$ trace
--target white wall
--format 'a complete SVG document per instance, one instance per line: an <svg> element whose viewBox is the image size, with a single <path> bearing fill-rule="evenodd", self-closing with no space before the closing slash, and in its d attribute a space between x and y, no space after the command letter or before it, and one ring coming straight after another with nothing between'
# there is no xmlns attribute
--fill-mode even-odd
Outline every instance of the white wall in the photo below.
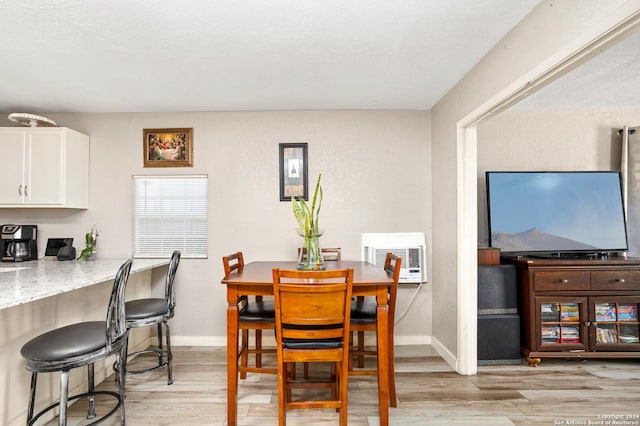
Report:
<svg viewBox="0 0 640 426"><path fill-rule="evenodd" d="M425 232L430 246L431 225L430 114L424 111L303 111L299 112L223 112L136 114L50 114L57 123L91 135L90 182L90 208L85 211L0 209L0 223L34 223L40 226L40 247L42 251L48 237L74 236L76 247L82 248L83 235L95 224L101 231L98 255L106 257L129 255L132 251L132 174L209 174L209 258L205 260L183 259L176 279L177 305L172 331L175 344L226 344L225 289L220 280L223 276L221 256L242 249L246 260L294 259L299 239L295 231L296 223L289 203L279 201L278 143L307 142L309 146L309 182L314 185L318 173L323 172L324 201L320 219L326 231L320 242L327 246L342 246L344 259L360 259L360 233L365 232ZM190 168L143 168L142 128L192 127L194 131L194 166ZM408 313L396 328L397 341L424 343L431 333L431 287L425 285ZM402 313L414 288L401 290L397 311Z"/></svg>
<svg viewBox="0 0 640 426"><path fill-rule="evenodd" d="M621 136L616 132L627 124L631 126L640 124L640 109L554 110L524 110L516 109L503 112L478 126L478 243L485 246L488 241L485 171L494 170L533 170L537 171L602 170L620 170Z"/></svg>

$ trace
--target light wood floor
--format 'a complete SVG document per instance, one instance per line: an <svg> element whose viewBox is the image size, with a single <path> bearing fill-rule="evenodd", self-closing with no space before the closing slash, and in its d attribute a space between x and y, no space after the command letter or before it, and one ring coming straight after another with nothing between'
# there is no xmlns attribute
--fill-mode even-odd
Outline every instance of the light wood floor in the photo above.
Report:
<svg viewBox="0 0 640 426"><path fill-rule="evenodd" d="M461 376L455 373L429 346L397 348L397 385L399 401L397 408L390 408L390 425L395 426L434 425L564 425L611 424L640 425L640 360L544 360L536 369L525 365L481 366L476 376ZM127 377L126 417L128 425L226 425L226 356L224 348L201 348L175 347L174 352L174 385L166 386L166 372L160 371ZM251 426L277 425L277 392L275 375L251 375L239 383L238 425ZM349 426L379 426L376 381L371 377L351 377L349 381ZM332 410L288 411L287 419L290 426L337 425L337 414ZM82 401L71 407L71 415L82 416ZM101 388L115 388L112 378L101 384ZM69 425L86 423L80 417L70 419ZM103 424L117 425L117 415ZM621 416L612 422L608 423L606 416Z"/></svg>

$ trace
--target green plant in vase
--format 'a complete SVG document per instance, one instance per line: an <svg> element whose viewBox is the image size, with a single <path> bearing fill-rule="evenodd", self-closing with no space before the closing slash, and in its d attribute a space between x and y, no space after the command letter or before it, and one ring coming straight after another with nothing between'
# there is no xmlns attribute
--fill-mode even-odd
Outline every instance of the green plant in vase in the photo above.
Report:
<svg viewBox="0 0 640 426"><path fill-rule="evenodd" d="M94 226L89 233L85 233L85 243L86 247L82 250L78 258L78 259L82 259L86 261L91 260L95 258L97 239L99 232Z"/></svg>
<svg viewBox="0 0 640 426"><path fill-rule="evenodd" d="M311 205L311 208L303 197L291 197L293 213L298 223L300 235L304 238L304 248L307 252L305 258L302 249L298 264L298 269L315 270L324 270L324 265L318 240L322 233L318 225L323 196L321 184L321 175L319 173Z"/></svg>

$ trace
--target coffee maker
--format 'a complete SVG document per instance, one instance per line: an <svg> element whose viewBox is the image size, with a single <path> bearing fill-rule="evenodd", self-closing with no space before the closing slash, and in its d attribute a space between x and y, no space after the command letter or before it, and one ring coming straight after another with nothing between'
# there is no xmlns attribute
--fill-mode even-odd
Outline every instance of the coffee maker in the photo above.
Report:
<svg viewBox="0 0 640 426"><path fill-rule="evenodd" d="M0 246L3 262L17 262L33 260L37 259L38 254L37 249L37 225L2 225L0 231Z"/></svg>

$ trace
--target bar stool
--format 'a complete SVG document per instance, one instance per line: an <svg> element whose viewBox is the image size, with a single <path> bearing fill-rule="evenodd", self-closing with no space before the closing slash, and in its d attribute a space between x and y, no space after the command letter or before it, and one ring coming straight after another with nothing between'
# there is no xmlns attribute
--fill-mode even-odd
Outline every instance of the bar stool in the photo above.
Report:
<svg viewBox="0 0 640 426"><path fill-rule="evenodd" d="M151 353L157 354L158 360L158 365L144 369L136 370L127 370L127 374L138 374L160 369L167 365L168 375L168 385L173 384L172 365L172 354L170 340L170 330L168 322L174 315L176 300L174 286L175 275L179 264L181 255L180 251L173 251L165 280L165 298L149 298L127 301L125 305L126 319L126 325L128 329L157 325L158 348L150 348L132 353L128 355L127 359L134 356ZM163 344L163 326L165 330L166 348Z"/></svg>
<svg viewBox="0 0 640 426"><path fill-rule="evenodd" d="M120 361L126 359L128 330L126 326L124 301L126 285L133 260L129 258L119 269L115 278L107 311L106 321L97 321L77 323L49 331L32 339L21 347L21 354L25 361L27 370L32 372L29 404L27 416L27 425L33 425L42 415L59 406L58 425L65 426L67 421L67 405L69 401L85 397L88 397L88 419L96 418L94 395L102 394L114 397L118 402L114 408L102 417L91 424L97 424L120 409L121 417L121 424L125 425L125 363ZM61 371L60 382L60 401L50 405L34 415L37 379L38 373L47 373ZM94 363L115 354L119 367L117 371L119 387L118 392L106 391L96 391L94 387ZM72 396L68 395L70 369L88 365L88 392Z"/></svg>

